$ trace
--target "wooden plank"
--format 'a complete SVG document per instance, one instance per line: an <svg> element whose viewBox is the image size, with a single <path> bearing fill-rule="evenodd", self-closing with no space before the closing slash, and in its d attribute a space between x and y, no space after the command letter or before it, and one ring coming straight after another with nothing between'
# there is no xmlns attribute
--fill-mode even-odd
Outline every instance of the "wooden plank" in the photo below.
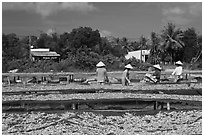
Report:
<svg viewBox="0 0 204 137"><path fill-rule="evenodd" d="M58 76L66 76L71 74L74 75L80 74L89 75L95 75L95 72L86 73L82 72L75 73L71 72L55 72L51 73L49 72L47 73L2 73L2 76L47 76L51 75ZM202 74L202 70L198 70L200 71L183 71L183 74ZM131 73L140 74L145 74L148 72L146 71L131 71ZM108 74L115 74L113 73L118 74L116 73L121 74L122 74L122 71L117 71L119 72L108 72ZM171 72L167 72L163 71L161 74L164 75L173 73Z"/></svg>

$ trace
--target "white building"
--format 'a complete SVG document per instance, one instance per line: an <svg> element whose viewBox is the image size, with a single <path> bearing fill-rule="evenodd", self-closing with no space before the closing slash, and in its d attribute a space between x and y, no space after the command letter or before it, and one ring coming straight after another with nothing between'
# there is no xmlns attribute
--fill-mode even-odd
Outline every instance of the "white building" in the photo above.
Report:
<svg viewBox="0 0 204 137"><path fill-rule="evenodd" d="M55 60L59 60L60 55L55 52L52 52L48 49L30 49L30 54L31 58L33 61L38 60L43 60L41 59L46 60L51 60L49 59Z"/></svg>
<svg viewBox="0 0 204 137"><path fill-rule="evenodd" d="M127 59L129 59L135 57L137 59L143 61L141 62L146 62L150 53L150 50L138 50L136 51L128 52L128 54L124 57Z"/></svg>

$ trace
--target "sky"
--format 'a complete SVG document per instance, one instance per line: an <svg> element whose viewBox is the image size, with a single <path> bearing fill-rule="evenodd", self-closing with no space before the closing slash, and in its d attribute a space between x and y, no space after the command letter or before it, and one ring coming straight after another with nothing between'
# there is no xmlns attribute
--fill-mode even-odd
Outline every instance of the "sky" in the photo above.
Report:
<svg viewBox="0 0 204 137"><path fill-rule="evenodd" d="M94 30L99 29L101 36L112 36L121 38L124 37L136 39L143 35L149 37L151 32L160 33L162 29L166 26L168 22L176 23L176 26L184 30L188 28L194 27L196 31L200 34L202 34L202 2L164 2L166 3L158 2L89 2L73 2L75 3L67 2L59 2L61 3L53 2L36 2L38 3L30 2L26 2L22 3L18 2L2 2L2 32L6 34L12 33L16 33L18 35L38 35L42 32L50 33L52 29L59 34L66 32L71 32L73 28L84 27L90 27Z"/></svg>

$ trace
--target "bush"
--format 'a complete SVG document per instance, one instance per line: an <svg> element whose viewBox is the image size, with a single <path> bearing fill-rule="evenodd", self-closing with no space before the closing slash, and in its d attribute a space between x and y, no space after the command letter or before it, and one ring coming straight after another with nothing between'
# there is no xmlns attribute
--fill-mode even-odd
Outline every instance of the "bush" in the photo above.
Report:
<svg viewBox="0 0 204 137"><path fill-rule="evenodd" d="M62 72L60 71L66 72L71 70L69 69L73 67L73 61L72 63L71 59L65 59L63 60L62 60L58 63L54 63L52 66L54 71L55 71Z"/></svg>
<svg viewBox="0 0 204 137"><path fill-rule="evenodd" d="M197 62L193 64L189 64L189 68L192 70L202 70L202 61L198 61L200 62Z"/></svg>
<svg viewBox="0 0 204 137"><path fill-rule="evenodd" d="M22 72L26 69L28 68L24 66L26 66L26 63L27 65L30 61L26 59L17 59L19 60L15 60L7 61L7 65L6 63L7 67L5 70L7 73L9 70L18 69L18 72Z"/></svg>
<svg viewBox="0 0 204 137"><path fill-rule="evenodd" d="M139 59L133 58L127 60L123 57L116 57L111 54L105 55L106 56L101 56L96 53L92 52L88 53L90 54L81 54L77 56L69 54L68 58L67 58L58 62L57 62L50 60L43 60L31 62L31 61L27 59L23 59L8 61L3 60L3 72L7 72L10 70L15 69L19 69L18 73L19 72L25 72L29 73L40 72L50 72L51 69L55 72L62 72L60 71L67 72L73 72L86 71L90 72L91 71L95 71L96 67L96 65L99 61L103 61L106 65L106 67L109 71L124 70L125 65L130 64L133 66L135 71L140 71L138 70L147 71L150 66L152 66L152 64L148 63L141 63ZM201 61L194 64L194 65L190 67L189 64L184 63L184 68L189 67L187 68L197 69L201 69L202 67L202 63Z"/></svg>
<svg viewBox="0 0 204 137"><path fill-rule="evenodd" d="M113 54L107 54L109 55L101 56L100 60L98 60L97 64L99 61L103 61L109 71L113 70L117 70L121 68L118 67L120 67L119 63L120 65L120 59L119 58L112 55Z"/></svg>
<svg viewBox="0 0 204 137"><path fill-rule="evenodd" d="M135 58L131 58L127 60L125 60L125 65L130 64L133 66L135 71L139 71L140 70L144 71L148 70L149 67L152 66L150 63L141 62L141 61Z"/></svg>

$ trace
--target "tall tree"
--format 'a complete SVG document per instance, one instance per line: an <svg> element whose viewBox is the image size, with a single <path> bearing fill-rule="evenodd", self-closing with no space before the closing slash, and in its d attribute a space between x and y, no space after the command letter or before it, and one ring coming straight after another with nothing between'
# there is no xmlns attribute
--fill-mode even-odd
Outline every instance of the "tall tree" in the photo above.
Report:
<svg viewBox="0 0 204 137"><path fill-rule="evenodd" d="M143 35L139 38L139 43L140 47L139 48L140 50L144 50L149 49L148 41L147 37L146 39Z"/></svg>
<svg viewBox="0 0 204 137"><path fill-rule="evenodd" d="M82 49L88 51L93 50L96 45L99 44L100 44L101 38L100 39L100 34L98 30L93 31L92 28L88 27L78 27L80 28L73 29L71 33L68 34L67 41L67 45L72 53L78 53L76 52L80 49L81 51Z"/></svg>
<svg viewBox="0 0 204 137"><path fill-rule="evenodd" d="M140 45L138 41L132 41L134 42L130 42L130 47L132 48L129 48L133 51L139 50L140 49Z"/></svg>
<svg viewBox="0 0 204 137"><path fill-rule="evenodd" d="M97 45L96 46L95 52L96 50L98 54L102 55L106 55L111 53L111 48L112 48L110 43L106 37L102 37L101 39L101 43Z"/></svg>
<svg viewBox="0 0 204 137"><path fill-rule="evenodd" d="M69 47L68 36L69 35L66 31L65 33L61 34L59 40L58 41L58 45L56 51L56 52L60 54L62 59L68 58L66 57L68 56L67 53L70 52L71 52Z"/></svg>
<svg viewBox="0 0 204 137"><path fill-rule="evenodd" d="M129 51L133 51L132 50L130 43L129 43L127 38L125 37L123 37L120 42L122 49L124 55L126 55Z"/></svg>
<svg viewBox="0 0 204 137"><path fill-rule="evenodd" d="M202 63L202 35L198 35L197 40L197 47L196 45L197 52L195 58L195 63L197 60L201 60Z"/></svg>
<svg viewBox="0 0 204 137"><path fill-rule="evenodd" d="M199 49L197 46L198 43L197 38L198 37L194 28L189 28L183 33L184 35L183 40L185 44L184 51L184 55L183 57L185 62L191 62L192 58L196 56L196 54Z"/></svg>
<svg viewBox="0 0 204 137"><path fill-rule="evenodd" d="M150 47L151 47L150 51L150 55L148 61L150 61L150 63L155 64L159 63L161 60L161 55L162 51L160 49L160 39L158 35L154 32L152 32L151 35L151 42Z"/></svg>
<svg viewBox="0 0 204 137"><path fill-rule="evenodd" d="M20 50L19 39L16 34L12 33L11 34L5 35L2 36L2 43L3 57L8 60L11 60L20 58Z"/></svg>
<svg viewBox="0 0 204 137"><path fill-rule="evenodd" d="M162 37L163 42L162 46L165 51L171 56L171 62L178 60L182 60L181 56L182 50L183 49L185 45L183 41L182 42L183 32L179 29L181 28L176 28L175 24L171 23L168 23L167 26L166 25L162 31L161 37Z"/></svg>

